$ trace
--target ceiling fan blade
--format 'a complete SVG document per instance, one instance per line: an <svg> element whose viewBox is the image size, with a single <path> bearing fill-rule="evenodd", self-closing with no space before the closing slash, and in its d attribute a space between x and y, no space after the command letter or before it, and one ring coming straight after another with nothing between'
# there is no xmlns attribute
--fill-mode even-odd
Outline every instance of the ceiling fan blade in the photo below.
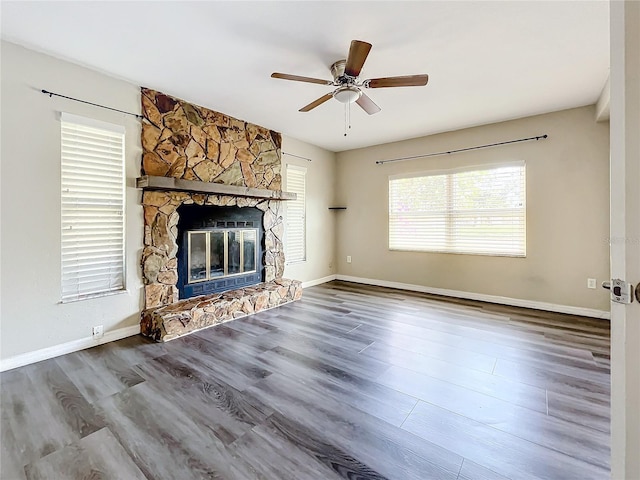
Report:
<svg viewBox="0 0 640 480"><path fill-rule="evenodd" d="M303 82L319 84L326 85L332 85L333 83L332 81L319 79L308 77L287 74L275 72L271 74L271 78L283 79L287 80Z"/></svg>
<svg viewBox="0 0 640 480"><path fill-rule="evenodd" d="M357 40L353 40L351 43L349 52L345 68L345 74L355 77L359 76L359 75L367 57L372 47L369 43Z"/></svg>
<svg viewBox="0 0 640 480"><path fill-rule="evenodd" d="M419 75L400 76L394 77L388 77L366 80L364 85L370 88L396 87L411 86L423 86L427 84L429 77L427 74L421 74Z"/></svg>
<svg viewBox="0 0 640 480"><path fill-rule="evenodd" d="M381 108L372 101L370 97L369 97L363 92L356 102L367 114L371 115L380 112Z"/></svg>
<svg viewBox="0 0 640 480"><path fill-rule="evenodd" d="M313 109L332 98L332 93L328 93L300 109L299 111L302 112L307 112Z"/></svg>

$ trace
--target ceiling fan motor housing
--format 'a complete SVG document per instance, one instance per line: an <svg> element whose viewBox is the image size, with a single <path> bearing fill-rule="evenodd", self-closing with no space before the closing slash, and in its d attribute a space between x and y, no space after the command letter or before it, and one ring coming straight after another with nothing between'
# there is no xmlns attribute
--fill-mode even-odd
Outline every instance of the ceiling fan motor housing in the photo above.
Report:
<svg viewBox="0 0 640 480"><path fill-rule="evenodd" d="M357 82L357 77L355 77L345 74L346 60L343 59L335 62L330 66L330 70L334 80L334 85L355 85Z"/></svg>
<svg viewBox="0 0 640 480"><path fill-rule="evenodd" d="M330 66L330 70L335 82L338 82L339 78L345 75L344 74L346 64L346 60L342 59L344 60L339 60L334 63Z"/></svg>

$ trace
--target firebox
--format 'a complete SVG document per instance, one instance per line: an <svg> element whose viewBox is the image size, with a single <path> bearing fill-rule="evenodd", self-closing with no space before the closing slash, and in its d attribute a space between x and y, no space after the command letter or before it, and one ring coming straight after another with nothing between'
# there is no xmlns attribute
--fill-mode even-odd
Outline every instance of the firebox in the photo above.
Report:
<svg viewBox="0 0 640 480"><path fill-rule="evenodd" d="M189 205L183 205L178 208L179 217L177 241L178 245L178 287L181 299L239 288L263 282L263 229L262 222L263 212L255 207L232 207Z"/></svg>

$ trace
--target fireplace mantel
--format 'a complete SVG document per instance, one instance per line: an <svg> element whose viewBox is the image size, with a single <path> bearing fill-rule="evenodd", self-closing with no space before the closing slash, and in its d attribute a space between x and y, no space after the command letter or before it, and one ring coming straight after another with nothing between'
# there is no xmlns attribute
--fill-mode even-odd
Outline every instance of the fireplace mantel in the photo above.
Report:
<svg viewBox="0 0 640 480"><path fill-rule="evenodd" d="M224 195L256 198L276 200L295 200L298 196L294 193L277 190L272 190L229 185L201 181L189 180L171 177L144 175L136 179L136 187L146 190L180 191L194 193Z"/></svg>

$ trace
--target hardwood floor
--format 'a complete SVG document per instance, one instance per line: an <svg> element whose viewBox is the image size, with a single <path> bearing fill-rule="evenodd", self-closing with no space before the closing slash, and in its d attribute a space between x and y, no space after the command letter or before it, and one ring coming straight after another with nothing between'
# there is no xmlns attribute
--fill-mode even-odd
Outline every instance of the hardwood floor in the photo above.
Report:
<svg viewBox="0 0 640 480"><path fill-rule="evenodd" d="M584 480L609 478L609 321L493 305L340 282L333 282L306 289L302 301L211 328L165 344L151 343L139 336L1 373L1 479L275 479L337 479Z"/></svg>

